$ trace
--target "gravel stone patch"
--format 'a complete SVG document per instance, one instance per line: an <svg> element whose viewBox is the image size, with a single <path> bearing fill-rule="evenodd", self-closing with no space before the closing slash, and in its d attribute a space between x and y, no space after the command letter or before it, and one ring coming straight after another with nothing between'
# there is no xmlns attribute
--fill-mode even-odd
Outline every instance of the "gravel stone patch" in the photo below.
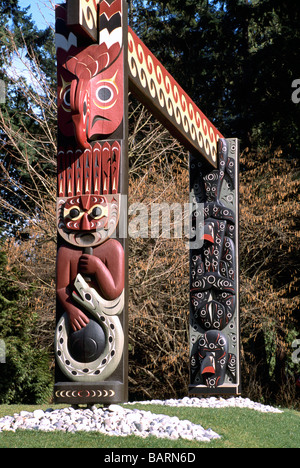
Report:
<svg viewBox="0 0 300 468"><path fill-rule="evenodd" d="M50 432L58 431L74 433L79 431L90 432L96 432L111 436L119 436L124 437L133 435L145 438L152 436L163 439L176 440L180 439L189 440L195 440L201 442L209 442L214 439L220 439L219 435L210 428L206 429L187 420L181 420L177 417L172 417L162 414L154 414L149 411L130 409L130 406L137 403L147 405L151 404L176 407L215 408L233 407L248 408L267 413L282 413L279 409L253 402L248 399L238 398L223 399L219 398L191 398L187 397L179 400L171 399L163 401L156 400L128 403L123 407L113 404L106 408L94 406L90 408L79 408L69 407L61 409L49 409L45 411L38 409L32 412L24 411L0 418L0 433L4 431L28 430Z"/></svg>
<svg viewBox="0 0 300 468"><path fill-rule="evenodd" d="M265 413L283 413L280 409L267 405L262 404L254 402L247 398L238 397L234 397L226 399L213 397L207 398L194 398L187 397L178 400L174 399L162 400L152 400L140 402L127 403L127 405L136 404L141 404L148 405L150 404L177 407L184 407L207 408L224 408L231 407L248 408L257 411Z"/></svg>

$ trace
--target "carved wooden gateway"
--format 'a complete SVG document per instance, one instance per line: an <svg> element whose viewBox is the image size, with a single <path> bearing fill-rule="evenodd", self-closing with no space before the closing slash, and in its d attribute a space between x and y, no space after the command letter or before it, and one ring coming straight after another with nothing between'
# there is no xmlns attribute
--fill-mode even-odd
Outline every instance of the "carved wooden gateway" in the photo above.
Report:
<svg viewBox="0 0 300 468"><path fill-rule="evenodd" d="M127 103L128 87L190 152L191 201L193 205L193 228L202 230L196 241L191 237L190 263L191 279L191 302L190 318L191 336L190 393L238 394L240 384L239 363L238 263L238 140L225 140L172 77L127 25L127 2L123 0L67 0L67 3L56 6L56 32L58 91L57 217L58 237L57 270L57 318L55 338L56 371L55 382L55 401L73 404L123 402L127 400L128 365L127 360L127 241L119 236L119 225L127 222ZM196 221L201 217L205 220L201 225Z"/></svg>

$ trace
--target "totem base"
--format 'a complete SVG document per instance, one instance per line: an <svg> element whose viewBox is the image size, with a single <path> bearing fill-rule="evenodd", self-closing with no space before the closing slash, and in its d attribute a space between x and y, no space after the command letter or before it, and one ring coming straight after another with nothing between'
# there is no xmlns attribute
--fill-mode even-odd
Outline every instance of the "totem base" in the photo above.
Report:
<svg viewBox="0 0 300 468"><path fill-rule="evenodd" d="M127 397L124 384L117 381L111 381L113 382L91 383L65 382L59 382L54 385L54 402L58 404L62 403L66 403L70 405L83 404L99 404L108 405L114 403L124 403L127 401Z"/></svg>
<svg viewBox="0 0 300 468"><path fill-rule="evenodd" d="M189 385L189 395L212 395L216 395L220 396L224 395L229 396L237 396L241 395L241 390L239 386L235 385L222 385L218 387L214 388L204 386L194 385Z"/></svg>

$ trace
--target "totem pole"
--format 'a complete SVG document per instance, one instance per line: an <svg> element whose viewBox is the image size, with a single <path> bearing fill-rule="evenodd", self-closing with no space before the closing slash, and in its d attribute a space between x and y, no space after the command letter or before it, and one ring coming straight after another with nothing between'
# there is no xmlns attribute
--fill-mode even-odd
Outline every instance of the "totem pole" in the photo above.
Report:
<svg viewBox="0 0 300 468"><path fill-rule="evenodd" d="M125 274L126 266L126 240L118 238L118 224L127 213L126 197L121 196L127 194L127 86L124 69L127 58L127 3L122 0L106 1L68 0L66 4L56 6L56 36L58 83L58 153L57 158L58 172L57 215L58 237L57 270L57 322L55 338L56 369L55 402L82 403L106 403L126 401L127 393L127 327Z"/></svg>
<svg viewBox="0 0 300 468"><path fill-rule="evenodd" d="M237 139L219 139L218 144L218 168L213 170L207 162L193 156L190 159L190 179L191 201L194 206L194 229L198 228L196 221L199 216L205 221L202 225L200 239L191 243L190 258L190 266L191 278L190 283L191 295L190 304L191 368L191 379L190 392L205 394L231 394L235 395L240 393L239 338L239 294L238 271L238 160L239 148Z"/></svg>
<svg viewBox="0 0 300 468"><path fill-rule="evenodd" d="M127 226L127 102L128 88L168 129L191 153L190 169L193 230L201 229L200 242L191 241L191 306L190 315L191 337L191 373L190 393L239 394L238 235L238 140L226 140L137 36L127 25L127 2L123 0L68 0L65 4L56 6L56 36L58 83L57 225L58 229L57 276L56 284L57 300L57 320L55 338L56 370L54 395L57 403L80 404L123 402L127 400L127 241L120 233L120 226ZM194 221L201 215L205 221L202 226Z"/></svg>
<svg viewBox="0 0 300 468"><path fill-rule="evenodd" d="M190 198L192 209L190 256L190 378L189 394L231 394L235 395L240 393L239 346L238 222L238 165L239 145L236 139L226 140L130 28L128 38L129 88L190 152Z"/></svg>

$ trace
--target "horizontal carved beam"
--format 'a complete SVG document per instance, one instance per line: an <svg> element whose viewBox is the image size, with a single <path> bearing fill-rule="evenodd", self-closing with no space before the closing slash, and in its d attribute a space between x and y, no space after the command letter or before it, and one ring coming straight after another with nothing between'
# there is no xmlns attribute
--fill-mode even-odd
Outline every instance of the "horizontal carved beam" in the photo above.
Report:
<svg viewBox="0 0 300 468"><path fill-rule="evenodd" d="M129 27L128 36L129 87L142 103L148 107L155 116L170 132L175 137L190 151L194 154L200 153L208 161L215 167L217 167L217 141L224 137L207 118L159 61L150 51L134 32Z"/></svg>

